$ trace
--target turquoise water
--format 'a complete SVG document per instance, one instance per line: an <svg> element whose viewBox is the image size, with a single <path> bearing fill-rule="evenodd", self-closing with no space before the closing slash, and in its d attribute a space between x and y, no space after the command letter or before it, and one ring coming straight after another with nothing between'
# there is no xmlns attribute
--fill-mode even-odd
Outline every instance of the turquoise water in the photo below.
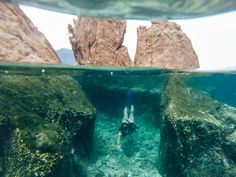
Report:
<svg viewBox="0 0 236 177"><path fill-rule="evenodd" d="M234 72L213 73L209 72L194 72L141 68L119 68L75 67L52 65L15 65L1 64L0 69L0 138L1 142L0 155L0 176L23 177L43 176L50 177L74 176L97 177L154 177L165 176L170 177L199 176L236 176L236 146L235 142L236 112L236 76ZM135 131L121 138L120 147L117 147L117 136L123 116L123 111L128 102L133 103L135 122L138 127ZM128 100L127 91L132 93L132 100ZM217 123L220 121L223 128Z"/></svg>
<svg viewBox="0 0 236 177"><path fill-rule="evenodd" d="M62 12L76 15L85 16L117 18L147 19L165 18L172 19L183 19L197 17L215 14L225 12L232 11L236 9L236 4L235 0L210 0L212 1L202 0L195 1L193 0L146 0L145 3L141 0L115 0L117 1L109 0L33 0L13 0L13 2L21 3L27 5L38 7L50 10Z"/></svg>

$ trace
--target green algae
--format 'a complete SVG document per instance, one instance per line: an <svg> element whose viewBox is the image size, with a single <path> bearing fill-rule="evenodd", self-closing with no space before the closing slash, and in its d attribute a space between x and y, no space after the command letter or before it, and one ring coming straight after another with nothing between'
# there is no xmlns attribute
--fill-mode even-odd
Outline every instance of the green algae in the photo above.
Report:
<svg viewBox="0 0 236 177"><path fill-rule="evenodd" d="M160 170L163 175L170 176L182 177L186 176L190 177L199 175L208 177L213 176L236 176L234 169L236 162L235 157L226 150L233 152L226 143L225 138L229 136L235 129L235 117L236 109L232 107L217 101L207 96L201 94L201 93L186 85L180 77L171 77L167 82L162 98L163 104L163 116L161 132L160 159ZM232 142L230 147L235 146L235 142Z"/></svg>
<svg viewBox="0 0 236 177"><path fill-rule="evenodd" d="M174 119L174 120L178 120L178 118L183 119L190 119L194 117L196 119L202 119L204 118L210 121L209 117L210 116L206 114L210 112L212 113L216 113L217 112L216 108L221 107L220 103L215 102L209 97L205 97L199 92L194 91L191 87L187 87L183 81L178 77L174 77L169 80L167 85L164 91L166 97L163 97L163 102L168 101L167 108L168 114L171 114Z"/></svg>
<svg viewBox="0 0 236 177"><path fill-rule="evenodd" d="M47 120L51 122L55 122L60 121L59 118L62 119L67 115L66 113L70 114L70 117L77 117L78 121L80 115L89 117L89 115L93 115L95 112L95 110L91 104L86 98L85 94L80 87L76 81L69 77L64 76L56 77L57 76L50 77L44 76L40 77L36 76L1 76L0 81L1 79L1 93L0 99L1 103L0 118L1 122L9 121L10 124L15 127L22 128L31 124L36 124L43 119Z"/></svg>
<svg viewBox="0 0 236 177"><path fill-rule="evenodd" d="M0 162L4 165L0 172L5 176L10 176L14 177L19 176L31 177L36 176L49 176L55 173L59 173L56 170L62 166L73 166L70 154L70 151L73 146L72 139L78 133L81 128L94 121L95 117L95 109L86 97L84 92L76 81L70 77L66 76L35 76L13 75L0 75L0 129L1 133L0 137L2 145L0 149ZM69 176L71 169L62 169L60 173Z"/></svg>
<svg viewBox="0 0 236 177"><path fill-rule="evenodd" d="M57 130L53 130L53 127L47 127L47 129L41 129L40 132L37 130L29 131L25 129L21 130L18 128L14 131L11 138L9 142L8 148L5 156L6 172L5 176L13 176L11 177L20 176L45 176L49 174L55 167L57 165L63 160L65 160L65 156L66 140L65 136ZM37 134L45 134L45 131L49 131L53 134L55 139L40 139L40 137L37 137ZM44 145L33 147L32 143L38 144L42 143Z"/></svg>

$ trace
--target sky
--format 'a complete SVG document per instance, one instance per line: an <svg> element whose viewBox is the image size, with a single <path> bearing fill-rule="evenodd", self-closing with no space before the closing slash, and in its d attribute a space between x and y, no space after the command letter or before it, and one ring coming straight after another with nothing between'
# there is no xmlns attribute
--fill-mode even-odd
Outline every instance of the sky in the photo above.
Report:
<svg viewBox="0 0 236 177"><path fill-rule="evenodd" d="M172 20L180 25L184 33L191 39L193 47L197 53L200 64L201 69L214 69L226 67L236 66L236 12L231 12L218 15L207 17L184 20ZM34 24L46 37L52 45L55 50L62 48L71 48L69 41L69 36L67 28L68 24L72 24L75 16L71 15L54 12L35 8L26 6L20 6L21 8ZM132 20L127 20L127 27L124 42L123 44L128 47L129 54L132 60L135 54L136 48L137 34L136 30L139 25L150 26L151 23L148 21Z"/></svg>

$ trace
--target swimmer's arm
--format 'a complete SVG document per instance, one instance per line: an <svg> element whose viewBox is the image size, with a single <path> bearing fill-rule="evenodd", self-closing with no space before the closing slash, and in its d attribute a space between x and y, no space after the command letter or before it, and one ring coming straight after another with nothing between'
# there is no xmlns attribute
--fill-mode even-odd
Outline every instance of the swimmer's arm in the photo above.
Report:
<svg viewBox="0 0 236 177"><path fill-rule="evenodd" d="M120 149L120 139L122 135L122 132L120 130L117 135L117 148Z"/></svg>

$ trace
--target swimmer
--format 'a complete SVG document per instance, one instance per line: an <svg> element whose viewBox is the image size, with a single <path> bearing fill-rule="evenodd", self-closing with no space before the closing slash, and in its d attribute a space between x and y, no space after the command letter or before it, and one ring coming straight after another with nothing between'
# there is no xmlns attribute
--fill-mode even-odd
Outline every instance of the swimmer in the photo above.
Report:
<svg viewBox="0 0 236 177"><path fill-rule="evenodd" d="M133 132L134 132L137 127L137 126L134 121L134 107L132 104L130 107L130 113L128 116L128 109L127 105L124 109L124 113L121 125L119 128L119 130L117 136L117 148L120 149L120 140L123 135L123 137L125 136Z"/></svg>

